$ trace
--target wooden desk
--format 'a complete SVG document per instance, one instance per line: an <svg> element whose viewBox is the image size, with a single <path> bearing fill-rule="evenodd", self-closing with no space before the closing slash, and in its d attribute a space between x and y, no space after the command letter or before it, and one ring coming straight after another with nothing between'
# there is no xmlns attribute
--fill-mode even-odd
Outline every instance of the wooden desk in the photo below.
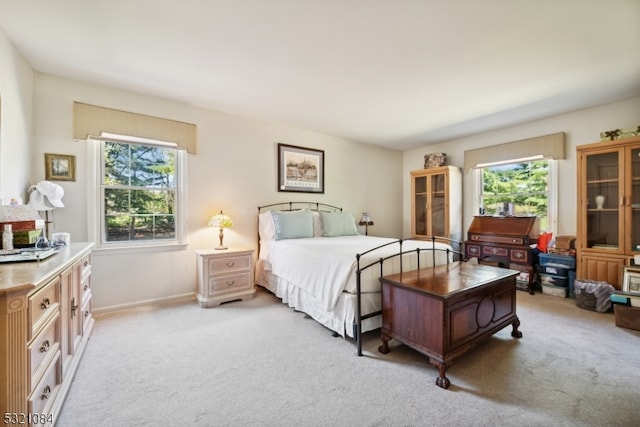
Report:
<svg viewBox="0 0 640 427"><path fill-rule="evenodd" d="M445 373L452 361L483 340L510 324L513 328L511 335L519 339L523 335L518 329L520 322L516 314L516 279L517 271L489 266L460 262L422 270L401 273L381 278L382 300L382 327L380 353L389 353L388 341L393 338L426 355L439 372L436 385L446 389L451 384Z"/></svg>

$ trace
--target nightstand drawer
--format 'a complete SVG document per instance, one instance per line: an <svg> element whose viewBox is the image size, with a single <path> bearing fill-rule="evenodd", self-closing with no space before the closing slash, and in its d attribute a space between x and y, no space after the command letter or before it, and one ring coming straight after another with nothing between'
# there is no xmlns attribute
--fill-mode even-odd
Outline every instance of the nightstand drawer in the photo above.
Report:
<svg viewBox="0 0 640 427"><path fill-rule="evenodd" d="M218 292L235 290L249 288L251 287L251 276L250 272L243 272L241 273L213 277L209 279L209 288L210 292Z"/></svg>
<svg viewBox="0 0 640 427"><path fill-rule="evenodd" d="M216 258L212 258L208 260L209 274L212 275L225 274L236 271L241 271L250 269L251 265L251 256L228 256L230 257Z"/></svg>

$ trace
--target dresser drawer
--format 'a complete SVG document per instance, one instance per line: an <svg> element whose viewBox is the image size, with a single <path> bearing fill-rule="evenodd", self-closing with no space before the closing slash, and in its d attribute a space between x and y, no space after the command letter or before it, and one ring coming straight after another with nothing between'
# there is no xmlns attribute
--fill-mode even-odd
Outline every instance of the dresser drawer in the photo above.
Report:
<svg viewBox="0 0 640 427"><path fill-rule="evenodd" d="M28 400L28 409L29 413L46 414L50 413L51 406L60 388L61 380L60 351L58 351L53 360L49 365L43 378L34 388Z"/></svg>
<svg viewBox="0 0 640 427"><path fill-rule="evenodd" d="M92 300L93 299L89 298L83 302L82 312L81 313L83 320L82 319L83 324L82 331L83 335L87 330L88 328L87 324L91 321L92 317Z"/></svg>
<svg viewBox="0 0 640 427"><path fill-rule="evenodd" d="M225 274L237 271L249 270L251 266L251 256L247 255L241 256L234 256L210 258L208 262L209 275Z"/></svg>
<svg viewBox="0 0 640 427"><path fill-rule="evenodd" d="M36 336L28 347L28 352L30 361L31 383L32 385L36 384L41 377L54 356L60 347L59 319L60 315L58 311L54 318L50 320L41 333Z"/></svg>
<svg viewBox="0 0 640 427"><path fill-rule="evenodd" d="M507 256L509 251L507 248L497 247L488 246L484 246L483 245L482 250L483 255L496 256L505 257Z"/></svg>
<svg viewBox="0 0 640 427"><path fill-rule="evenodd" d="M80 278L81 282L83 281L91 275L91 253L89 253L82 257L79 262L80 270Z"/></svg>
<svg viewBox="0 0 640 427"><path fill-rule="evenodd" d="M467 244L466 247L466 254L467 258L479 257L481 253L481 247L482 246L478 245Z"/></svg>
<svg viewBox="0 0 640 427"><path fill-rule="evenodd" d="M250 272L244 272L240 273L214 277L209 278L209 291L218 293L224 291L233 291L241 289L249 289L252 285Z"/></svg>
<svg viewBox="0 0 640 427"><path fill-rule="evenodd" d="M511 249L510 252L510 259L512 262L519 263L529 263L529 250L525 249Z"/></svg>
<svg viewBox="0 0 640 427"><path fill-rule="evenodd" d="M29 297L28 303L29 321L31 326L29 338L33 337L41 330L48 319L55 315L59 311L60 303L60 280L58 276L57 278L51 281L41 289Z"/></svg>

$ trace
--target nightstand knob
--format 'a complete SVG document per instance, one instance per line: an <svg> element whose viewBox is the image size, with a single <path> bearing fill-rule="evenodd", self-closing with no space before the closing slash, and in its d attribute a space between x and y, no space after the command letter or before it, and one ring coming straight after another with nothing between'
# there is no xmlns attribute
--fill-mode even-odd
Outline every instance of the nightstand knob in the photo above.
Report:
<svg viewBox="0 0 640 427"><path fill-rule="evenodd" d="M226 266L230 268L232 267L236 264L235 263L234 261L227 262Z"/></svg>
<svg viewBox="0 0 640 427"><path fill-rule="evenodd" d="M233 286L235 282L235 280L231 280L233 281L227 281L226 284L228 286Z"/></svg>

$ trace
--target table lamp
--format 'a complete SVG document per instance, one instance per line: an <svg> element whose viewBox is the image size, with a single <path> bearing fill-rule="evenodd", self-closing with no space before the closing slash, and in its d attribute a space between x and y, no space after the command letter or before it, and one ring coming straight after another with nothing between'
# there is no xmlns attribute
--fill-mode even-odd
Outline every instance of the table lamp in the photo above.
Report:
<svg viewBox="0 0 640 427"><path fill-rule="evenodd" d="M368 226L373 226L374 224L368 212L363 212L360 220L359 223L360 226L365 226L365 235L368 235Z"/></svg>
<svg viewBox="0 0 640 427"><path fill-rule="evenodd" d="M223 228L230 228L233 226L233 222L231 218L225 214L221 210L219 214L212 216L208 224L210 226L219 228L219 246L214 249L219 250L224 250L228 248L223 245Z"/></svg>

